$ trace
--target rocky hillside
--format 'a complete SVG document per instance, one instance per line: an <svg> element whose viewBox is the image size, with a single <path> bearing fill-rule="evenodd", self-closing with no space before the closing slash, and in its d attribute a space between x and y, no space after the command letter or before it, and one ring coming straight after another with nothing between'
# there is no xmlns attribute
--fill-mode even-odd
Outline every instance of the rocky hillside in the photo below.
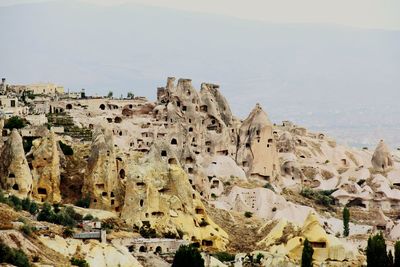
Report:
<svg viewBox="0 0 400 267"><path fill-rule="evenodd" d="M127 99L94 98L58 100L51 104L61 112L56 116L72 118L73 127L92 131L81 138L76 135L60 134L37 125L42 134L35 137L28 151L24 151L24 130L13 130L5 139L0 151L0 184L3 191L21 198L29 198L40 204L44 202L59 205L78 204L85 209L75 208L76 212L98 214L105 224L110 217L114 220L108 231L111 235L121 232L138 236L176 238L192 243L211 253L226 251L236 254L236 261L242 261L246 253L262 254L264 266L295 265L299 263L304 240L308 239L314 248L314 262L331 265L360 266L365 260L364 251L368 237L376 231L383 231L390 247L400 237L400 225L397 214L400 208L400 152L392 151L380 140L375 150L366 148L361 150L342 146L323 133L313 133L288 121L274 125L258 103L244 120L235 117L216 84L202 83L199 91L194 88L189 79L168 78L166 86L157 89L157 101L150 102L143 98ZM38 233L36 237L19 242L37 242L29 246L45 246L64 261L75 254L90 261L92 250L103 254L106 262L117 253L122 266L130 266L127 262L137 262L127 246L121 251L110 244L111 240L105 243L80 243L76 240L63 238L61 233L53 233L52 239ZM342 211L345 205L351 210L350 236L343 237ZM0 236L12 234L21 239L25 238L13 230L4 230ZM11 224L18 219L19 214L9 219ZM38 217L32 216L28 220L36 221ZM112 261L104 266L114 266ZM51 263L52 259L42 261Z"/></svg>

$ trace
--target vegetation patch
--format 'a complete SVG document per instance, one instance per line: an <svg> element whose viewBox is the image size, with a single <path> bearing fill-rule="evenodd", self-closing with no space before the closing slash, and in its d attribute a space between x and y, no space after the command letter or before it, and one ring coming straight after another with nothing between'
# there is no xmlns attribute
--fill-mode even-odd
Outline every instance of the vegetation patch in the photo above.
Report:
<svg viewBox="0 0 400 267"><path fill-rule="evenodd" d="M81 220L82 216L75 212L73 208L71 207L65 207L60 209L58 206L52 208L51 205L46 202L39 213L37 219L40 221L44 221L69 227L75 227L77 223L77 220Z"/></svg>
<svg viewBox="0 0 400 267"><path fill-rule="evenodd" d="M71 258L70 263L71 261L71 265L81 267L89 267L89 265L86 260L82 259L74 258L75 257Z"/></svg>
<svg viewBox="0 0 400 267"><path fill-rule="evenodd" d="M195 247L191 245L184 245L180 246L175 255L172 265L172 267L185 267L189 266L194 267L204 267L204 260L201 255L198 249Z"/></svg>
<svg viewBox="0 0 400 267"><path fill-rule="evenodd" d="M87 197L81 198L75 203L76 206L84 208L89 208L90 206L90 201L91 203L90 197L89 195L85 196Z"/></svg>
<svg viewBox="0 0 400 267"><path fill-rule="evenodd" d="M8 263L18 267L27 267L31 266L28 259L27 255L21 250L18 250L11 248L2 242L0 242L0 263Z"/></svg>
<svg viewBox="0 0 400 267"><path fill-rule="evenodd" d="M4 128L12 130L13 129L20 129L25 127L26 126L26 122L24 120L17 116L12 116L14 117L10 117L6 122L5 121Z"/></svg>
<svg viewBox="0 0 400 267"><path fill-rule="evenodd" d="M300 195L309 199L310 199L314 200L317 204L322 205L328 207L335 204L335 199L331 195L332 193L336 191L336 189L332 190L313 190L309 188L306 187L301 190Z"/></svg>
<svg viewBox="0 0 400 267"><path fill-rule="evenodd" d="M218 259L219 261L224 262L231 262L235 260L235 255L233 254L229 254L231 253L220 251L222 252L217 252L211 255L214 257Z"/></svg>
<svg viewBox="0 0 400 267"><path fill-rule="evenodd" d="M3 192L3 191L0 190L0 203L2 203L6 204L18 211L24 210L29 212L33 215L37 214L38 210L38 207L36 203L28 198L26 198L22 200L16 196L14 195L9 196L11 197L6 197Z"/></svg>

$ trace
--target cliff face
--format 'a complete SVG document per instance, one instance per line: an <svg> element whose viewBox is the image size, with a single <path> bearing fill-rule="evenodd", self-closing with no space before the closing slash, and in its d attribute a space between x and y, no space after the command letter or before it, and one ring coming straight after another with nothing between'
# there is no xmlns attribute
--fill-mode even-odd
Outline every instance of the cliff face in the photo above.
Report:
<svg viewBox="0 0 400 267"><path fill-rule="evenodd" d="M49 131L43 138L34 140L32 149L33 149L32 171L33 181L33 197L39 201L47 201L53 203L53 202L57 203L61 201L60 184L60 157L62 154L61 149L59 148L57 136L53 131Z"/></svg>
<svg viewBox="0 0 400 267"><path fill-rule="evenodd" d="M127 183L125 197L125 203L120 216L130 224L133 224L139 227L143 225L149 226L157 230L158 233L178 235L186 239L204 246L210 246L220 249L224 249L228 241L227 234L210 219L202 202L199 194L191 187L186 174L177 161L171 161L170 158L175 158L171 151L168 151L167 146L162 144L156 144L147 157L139 159L136 163L131 163L127 173Z"/></svg>
<svg viewBox="0 0 400 267"><path fill-rule="evenodd" d="M82 191L83 196L90 195L91 199L91 207L99 209L111 210L119 212L123 203L123 189L117 169L117 162L118 160L115 153L112 134L109 129L96 128L93 134L93 139L91 149L91 153L88 161L88 165Z"/></svg>
<svg viewBox="0 0 400 267"><path fill-rule="evenodd" d="M387 146L382 139L377 146L371 160L372 165L375 170L380 171L386 171L391 168L392 168L394 164L393 161L392 156Z"/></svg>
<svg viewBox="0 0 400 267"><path fill-rule="evenodd" d="M2 148L0 154L0 184L2 188L17 196L22 198L31 196L32 190L32 177L23 147L23 143L22 139L17 130L14 129L5 144Z"/></svg>
<svg viewBox="0 0 400 267"><path fill-rule="evenodd" d="M239 140L237 158L237 163L243 167L247 175L267 180L274 180L279 173L279 165L276 147L276 142L273 135L272 125L266 114L258 104L257 104L248 117L242 124L239 131Z"/></svg>

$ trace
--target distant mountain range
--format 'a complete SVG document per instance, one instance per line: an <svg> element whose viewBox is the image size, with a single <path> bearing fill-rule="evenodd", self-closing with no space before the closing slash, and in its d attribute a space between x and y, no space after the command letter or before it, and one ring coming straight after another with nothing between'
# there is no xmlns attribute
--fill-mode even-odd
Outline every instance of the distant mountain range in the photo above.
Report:
<svg viewBox="0 0 400 267"><path fill-rule="evenodd" d="M237 116L245 117L255 102L260 102L273 121L292 120L314 130L322 130L351 145L362 146L374 146L382 137L394 148L400 145L400 107L398 103L400 96L400 31L365 30L324 25L289 25L273 24L160 8L131 5L103 7L72 1L24 4L0 8L0 75L7 77L11 83L26 83L44 81L56 82L72 90L86 89L89 94L105 94L111 89L116 97L129 91L155 99L156 87L164 85L167 76L191 78L198 89L202 81L218 83Z"/></svg>

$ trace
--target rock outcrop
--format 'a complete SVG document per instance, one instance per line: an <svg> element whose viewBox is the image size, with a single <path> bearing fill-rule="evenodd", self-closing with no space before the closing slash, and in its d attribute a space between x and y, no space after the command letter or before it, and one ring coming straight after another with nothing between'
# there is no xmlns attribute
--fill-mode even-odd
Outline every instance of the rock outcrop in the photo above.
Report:
<svg viewBox="0 0 400 267"><path fill-rule="evenodd" d="M33 197L39 201L46 201L52 203L57 203L61 201L60 182L60 157L62 154L56 134L52 131L48 131L47 135L42 138L33 141L32 153L33 157L32 163L33 189Z"/></svg>
<svg viewBox="0 0 400 267"><path fill-rule="evenodd" d="M362 263L358 262L357 256L359 255L357 249L343 242L334 236L327 234L323 227L321 226L315 213L310 212L303 225L300 227L289 223L285 220L280 220L278 224L274 227L266 238L258 244L262 247L270 247L269 252L290 256L288 257L295 260L301 259L302 252L305 239L308 239L314 250L313 257L314 262L319 263L333 261L343 262L342 261L350 262L350 266L358 266Z"/></svg>
<svg viewBox="0 0 400 267"><path fill-rule="evenodd" d="M17 196L22 198L29 197L32 192L32 177L28 163L25 154L23 146L23 142L21 137L15 128L11 133L5 145L1 148L0 157L0 184L2 188Z"/></svg>
<svg viewBox="0 0 400 267"><path fill-rule="evenodd" d="M382 139L377 146L371 160L373 168L378 171L386 171L392 167L393 167L393 161L392 156L389 150L389 149Z"/></svg>
<svg viewBox="0 0 400 267"><path fill-rule="evenodd" d="M121 170L119 174L117 166L120 159L116 157L113 140L112 132L108 128L104 129L100 127L96 127L93 134L93 139L91 149L91 153L88 162L84 184L82 188L83 197L89 195L91 199L91 208L110 210L120 212L123 204L124 191L122 181L125 175Z"/></svg>
<svg viewBox="0 0 400 267"><path fill-rule="evenodd" d="M224 249L228 241L227 234L208 217L205 207L202 202L199 194L193 190L189 182L187 175L180 165L178 161L170 159L176 159L175 155L170 151L166 154L166 148L168 144L155 144L148 156L138 159L136 163L131 162L130 166L127 173L127 178L124 208L122 210L121 217L129 223L140 227L144 226L156 229L159 234L179 236L203 246Z"/></svg>
<svg viewBox="0 0 400 267"><path fill-rule="evenodd" d="M259 104L257 104L248 117L242 124L239 131L239 137L238 150L236 160L239 165L246 171L247 176L255 177L269 181L272 181L276 179L279 173L279 165L275 142L273 134L273 126L268 117Z"/></svg>

